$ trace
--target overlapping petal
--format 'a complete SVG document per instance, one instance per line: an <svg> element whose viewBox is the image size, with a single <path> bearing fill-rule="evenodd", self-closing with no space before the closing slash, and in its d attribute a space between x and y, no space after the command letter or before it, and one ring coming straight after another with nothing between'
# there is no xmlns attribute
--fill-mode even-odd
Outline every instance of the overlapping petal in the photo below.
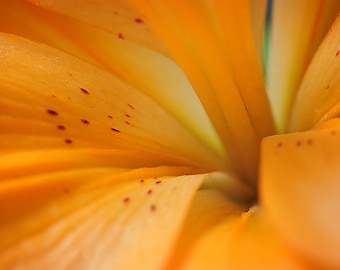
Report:
<svg viewBox="0 0 340 270"><path fill-rule="evenodd" d="M148 269L158 269L167 263L184 217L195 193L205 175L174 177L190 171L176 167L168 167L148 168L122 172L97 167L92 169L74 169L70 171L61 171L2 180L0 188L1 213L0 222L0 264L3 269L132 269L142 266ZM37 161L36 166L42 165Z"/></svg>
<svg viewBox="0 0 340 270"><path fill-rule="evenodd" d="M209 116L226 150L222 146L219 140L201 108L197 98L178 71L174 72L174 66L167 64L167 60L127 42L123 45L116 40L125 39L122 33L109 38L101 33L90 34L88 43L83 36L94 31L87 28L85 32L79 27L74 28L84 41L87 48L96 47L97 51L90 51L91 57L95 56L96 60L104 66L129 81L155 99L184 123L199 137L218 152L223 155L229 154L232 165L244 179L254 179L256 174L256 164L259 142L261 138L274 132L273 125L270 116L269 106L263 86L261 68L253 40L254 34L259 41L261 33L261 20L263 23L263 12L254 12L253 21L258 21L260 30L252 28L250 17L251 8L246 0L241 3L203 2L199 4L203 9L192 10L191 6L183 3L179 5L172 3L167 8L164 2L160 10L155 6L153 11L147 10L150 3L142 2L135 3L143 17L138 23L150 26L159 35L171 54L184 70L193 85L198 96ZM77 6L77 2L67 3L60 1L35 1L36 4L114 32L111 28L122 23L112 15L113 10L122 6L125 10L129 4L120 2L110 3L96 3L100 7L107 6L102 19L92 15L87 16L83 14L92 13L94 3L88 1ZM163 83L159 84L160 80L164 81L163 70L167 74L172 74L171 89ZM171 18L175 18L170 11L177 15L180 9L183 14L180 19L189 21L185 22L170 22ZM184 43L183 35L193 36L195 32L196 37L189 42ZM153 79L149 81L144 79L152 69ZM146 58L151 59L146 67L141 60ZM93 37L100 45L91 46ZM232 21L238 24L239 28L231 27ZM230 12L228 16L219 12L223 10ZM238 115L242 121L235 121L234 115ZM129 8L125 15L136 12ZM107 63L118 61L119 65L112 65ZM172 32L182 29L181 35ZM173 109L184 107L188 109L187 113L182 109ZM108 47L101 44L111 44L115 47ZM167 69L158 69L162 66L167 66ZM160 87L163 91L154 91ZM234 8L226 8L229 4ZM189 114L197 116L189 118ZM132 56L136 61L130 61ZM202 119L201 124L196 119ZM194 25L190 24L190 20L195 23ZM244 80L245 75L250 78ZM242 136L245 132L249 136ZM122 67L120 71L116 66Z"/></svg>
<svg viewBox="0 0 340 270"><path fill-rule="evenodd" d="M172 157L154 153L133 150L119 149L87 148L53 148L49 149L23 150L4 153L0 156L0 180L5 179L9 179L24 176L33 175L63 171L97 168L107 169L110 168L115 168L119 171L145 167L170 166L192 166L192 164L180 159L177 160ZM203 169L193 168L191 172L203 172Z"/></svg>
<svg viewBox="0 0 340 270"><path fill-rule="evenodd" d="M134 3L148 19L149 24L162 39L168 48L170 53L187 75L210 118L226 149L234 169L247 181L255 182L258 150L258 144L262 137L274 132L269 106L264 88L260 65L256 54L250 17L250 7L248 1L200 1L193 5L188 1L171 1L167 2L151 1L134 1Z"/></svg>
<svg viewBox="0 0 340 270"><path fill-rule="evenodd" d="M337 126L333 124L322 129L276 136L266 138L263 142L262 149L262 158L260 170L260 189L261 202L268 213L280 236L287 246L301 255L310 263L323 266L323 269L338 269L340 265L338 253L340 240L339 228L340 220L338 214L340 210L339 191L340 187L339 174L340 157L339 152L340 142L339 137L340 131L338 121Z"/></svg>
<svg viewBox="0 0 340 270"><path fill-rule="evenodd" d="M260 193L261 201L281 239L287 247L295 252L308 263L322 269L338 269L340 265L338 254L340 239L338 229L340 221L336 214L339 210L339 200L338 191L340 186L339 177L339 167L340 157L338 152L340 140L338 136L339 132L338 106L339 100L339 68L338 53L340 27L339 18L337 18L313 59L304 77L296 98L288 125L289 131L310 130L302 132L276 136L264 139L262 147L262 160L260 170Z"/></svg>
<svg viewBox="0 0 340 270"><path fill-rule="evenodd" d="M202 141L221 155L224 155L224 150L201 104L187 79L177 65L170 59L136 40L132 41L125 37L123 29L127 26L121 22L119 15L112 17L114 27L122 27L121 32L116 33L108 31L89 25L86 16L80 21L44 9L22 0L14 0L5 3L0 11L0 31L19 35L48 45L57 48L103 68L110 72L115 74L153 99L173 115ZM78 13L82 9L88 12L91 8L84 1L73 13ZM121 5L115 0L111 5ZM135 21L132 17L126 20ZM69 5L62 5L67 9Z"/></svg>
<svg viewBox="0 0 340 270"><path fill-rule="evenodd" d="M338 17L331 28L329 32L316 53L304 77L296 97L288 125L288 129L291 131L298 131L310 129L332 118L339 116L340 86L340 18Z"/></svg>
<svg viewBox="0 0 340 270"><path fill-rule="evenodd" d="M333 118L338 116L339 63L337 56L339 41L339 18L338 17L331 29L322 43L308 68L298 92L288 124L288 129L292 131L313 129L308 131L264 138L262 145L260 172L259 176L260 202L279 239L295 258L303 262L305 268L330 269L338 269L340 265L338 254L340 239L338 229L340 221L336 214L339 210L339 167L340 157L338 152L339 146L339 118ZM315 28L313 34L315 36L320 29ZM339 4L331 1L326 4ZM318 19L322 21L321 11ZM312 42L309 47L312 51ZM334 13L339 11L336 7ZM320 27L325 26L321 22ZM299 73L295 71L294 76Z"/></svg>
<svg viewBox="0 0 340 270"><path fill-rule="evenodd" d="M166 54L166 50L163 44L153 33L149 27L148 24L147 18L132 8L129 1L121 0L109 1L111 0L89 1L74 1L60 0L56 1L52 0L28 0L31 2L47 9L61 13L69 17L75 18L101 28L118 36L120 35L126 38L137 42L143 44L147 47Z"/></svg>
<svg viewBox="0 0 340 270"><path fill-rule="evenodd" d="M288 249L283 244L271 223L261 209L262 208L254 207L248 212L249 205L242 205L231 200L220 191L212 189L203 189L198 192L194 200L183 231L170 265L167 269L191 269L195 270L202 269L212 269L216 270L221 269L241 270L254 269L294 269L298 270L307 269L307 264L303 261L299 259Z"/></svg>
<svg viewBox="0 0 340 270"><path fill-rule="evenodd" d="M254 39L254 42L257 54L259 63L263 64L262 65L263 70L264 68L264 44L266 25L267 0L250 0L251 25Z"/></svg>
<svg viewBox="0 0 340 270"><path fill-rule="evenodd" d="M134 88L113 75L79 60L55 50L14 36L2 34L0 47L1 53L1 66L0 83L2 90L0 94L1 112L1 138L0 143L2 151L9 150L66 147L72 148L83 147L118 148L156 152L193 161L197 159L197 164L210 164L214 166L223 166L221 158L206 147L169 114L153 101Z"/></svg>
<svg viewBox="0 0 340 270"><path fill-rule="evenodd" d="M126 269L142 264L149 269L156 269L165 265L168 261L185 215L193 197L205 176L197 174L207 170L211 166L217 168L222 165L222 160L202 144L176 120L153 101L128 84L101 69L51 48L11 35L1 34L1 107L1 158L0 173L1 212L0 225L1 241L0 263L7 269L19 268L46 269L72 269L116 267ZM180 141L187 150L177 152L181 147L172 143ZM148 255L156 248L157 258ZM194 151L186 157L185 152L190 149ZM205 156L203 148L213 156ZM219 166L216 162L216 158L221 160ZM126 252L135 259L126 256Z"/></svg>
<svg viewBox="0 0 340 270"><path fill-rule="evenodd" d="M338 50L340 22L336 22L305 77L292 114L290 131L317 127L312 131L266 138L262 145L260 175L260 205L249 209L257 177L257 166L260 140L275 131L263 82L261 44L264 29L265 1L254 9L254 1L197 1L194 6L190 1L130 1L69 1L40 0L31 2L70 17L64 17L16 0L5 6L0 17L1 30L25 36L58 48L77 57L9 34L0 34L0 265L7 269L23 268L40 269L108 269L306 269L311 265L330 269L340 267L338 255L340 236L338 232L339 191L339 119L329 119L338 115L339 71ZM285 9L284 16L294 9L290 1L274 5L274 24L272 46L282 45L271 54L270 66L289 58L283 66L288 72L276 74L280 67L266 74L283 88L274 88L274 100L287 98L275 114L279 128L283 129L291 99L312 54L339 7L339 1L298 2L292 25L284 24L284 34L278 37L280 17L277 9ZM301 38L299 44L280 43L288 35ZM303 35L291 30L295 22L306 30ZM214 170L235 170L235 174L205 173ZM197 96L181 71L170 56L180 65L195 89ZM294 59L297 54L300 60L290 69ZM27 28L22 29L24 18L28 19ZM318 75L321 66L329 66ZM282 50L292 55L278 55Z"/></svg>
<svg viewBox="0 0 340 270"><path fill-rule="evenodd" d="M266 70L266 74L268 94L272 107L274 119L279 132L285 132L290 110L295 96L304 74L314 54L340 10L340 2L335 0L326 1L322 0L312 1L303 1L273 1L273 7L269 42L268 59ZM316 68L320 71L325 69L320 67Z"/></svg>
<svg viewBox="0 0 340 270"><path fill-rule="evenodd" d="M221 242L219 241L213 245L205 245L204 240L207 234L219 227L221 223L225 222L227 220L237 219L243 211L246 211L246 207L238 204L228 199L224 193L215 189L209 188L200 190L196 195L185 223L185 225L175 249L172 259L167 269L190 269L190 264L194 264L193 269L219 269L215 266L221 264L221 260L225 263L226 254L224 249L220 247ZM197 259L200 257L205 259Z"/></svg>

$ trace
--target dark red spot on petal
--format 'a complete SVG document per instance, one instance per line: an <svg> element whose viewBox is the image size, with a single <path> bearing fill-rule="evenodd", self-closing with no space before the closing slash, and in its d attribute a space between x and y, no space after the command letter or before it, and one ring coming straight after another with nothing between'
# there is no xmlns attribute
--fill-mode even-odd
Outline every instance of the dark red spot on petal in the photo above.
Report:
<svg viewBox="0 0 340 270"><path fill-rule="evenodd" d="M298 147L302 145L302 142L301 141L297 141L296 143L296 147L297 145Z"/></svg>
<svg viewBox="0 0 340 270"><path fill-rule="evenodd" d="M74 142L70 139L65 139L64 142L68 144L72 144Z"/></svg>
<svg viewBox="0 0 340 270"><path fill-rule="evenodd" d="M143 183L145 182L144 179L139 179L141 180L138 182Z"/></svg>
<svg viewBox="0 0 340 270"><path fill-rule="evenodd" d="M91 122L87 121L89 120L83 119L80 121L85 124L89 124Z"/></svg>
<svg viewBox="0 0 340 270"><path fill-rule="evenodd" d="M125 197L123 200L124 203L126 204L130 202L130 198L129 197Z"/></svg>
<svg viewBox="0 0 340 270"><path fill-rule="evenodd" d="M131 116L129 114L125 114L126 117L130 118Z"/></svg>
<svg viewBox="0 0 340 270"><path fill-rule="evenodd" d="M57 116L58 114L59 113L53 110L47 109L47 113L49 113L51 115Z"/></svg>
<svg viewBox="0 0 340 270"><path fill-rule="evenodd" d="M152 212L156 211L157 208L156 205L152 204L150 207L150 209Z"/></svg>
<svg viewBox="0 0 340 270"><path fill-rule="evenodd" d="M281 143L280 141L277 145L278 148L282 147L283 145L282 141Z"/></svg>
<svg viewBox="0 0 340 270"><path fill-rule="evenodd" d="M112 119L113 117L110 115L108 115L108 118Z"/></svg>
<svg viewBox="0 0 340 270"><path fill-rule="evenodd" d="M126 124L132 127L136 127L134 125L127 121L125 121L125 125Z"/></svg>
<svg viewBox="0 0 340 270"><path fill-rule="evenodd" d="M139 18L136 18L134 21L137 23L144 23L143 19Z"/></svg>
<svg viewBox="0 0 340 270"><path fill-rule="evenodd" d="M336 53L336 57L340 54L340 50L339 49Z"/></svg>
<svg viewBox="0 0 340 270"><path fill-rule="evenodd" d="M54 98L56 98L56 96L54 95L51 96Z"/></svg>
<svg viewBox="0 0 340 270"><path fill-rule="evenodd" d="M59 125L56 127L60 130L65 130L66 129L65 126L61 125Z"/></svg>
<svg viewBox="0 0 340 270"><path fill-rule="evenodd" d="M133 106L130 104L127 105L133 110L135 109L134 106Z"/></svg>
<svg viewBox="0 0 340 270"><path fill-rule="evenodd" d="M124 40L125 39L122 33L119 32L118 34L118 38Z"/></svg>
<svg viewBox="0 0 340 270"><path fill-rule="evenodd" d="M330 85L327 85L326 89L329 89L330 87Z"/></svg>
<svg viewBox="0 0 340 270"><path fill-rule="evenodd" d="M159 184L163 182L162 181L159 181L155 182L155 184Z"/></svg>
<svg viewBox="0 0 340 270"><path fill-rule="evenodd" d="M151 195L153 191L152 189L149 189L147 192L148 195Z"/></svg>
<svg viewBox="0 0 340 270"><path fill-rule="evenodd" d="M85 94L89 94L91 93L87 90L83 88L80 88L81 91Z"/></svg>
<svg viewBox="0 0 340 270"><path fill-rule="evenodd" d="M112 131L116 132L120 132L121 131L115 128L111 128Z"/></svg>
<svg viewBox="0 0 340 270"><path fill-rule="evenodd" d="M307 142L308 145L312 145L313 144L313 140L312 139L308 139Z"/></svg>

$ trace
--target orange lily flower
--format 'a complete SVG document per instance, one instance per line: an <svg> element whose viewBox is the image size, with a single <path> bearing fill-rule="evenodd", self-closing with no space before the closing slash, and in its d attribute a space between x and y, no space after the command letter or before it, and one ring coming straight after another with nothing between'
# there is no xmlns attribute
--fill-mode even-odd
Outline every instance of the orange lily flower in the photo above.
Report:
<svg viewBox="0 0 340 270"><path fill-rule="evenodd" d="M340 195L340 123L339 119L340 74L340 2L336 0L294 1L264 0L200 0L196 1L118 0L85 1L53 0L15 0L3 2L0 14L0 269L277 269L340 269Z"/></svg>

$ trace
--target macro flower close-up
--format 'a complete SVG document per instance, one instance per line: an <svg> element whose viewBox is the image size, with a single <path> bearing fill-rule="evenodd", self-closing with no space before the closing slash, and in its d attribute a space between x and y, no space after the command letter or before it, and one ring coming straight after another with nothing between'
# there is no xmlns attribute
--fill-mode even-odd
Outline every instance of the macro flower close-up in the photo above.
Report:
<svg viewBox="0 0 340 270"><path fill-rule="evenodd" d="M340 17L340 0L95 0L12 0L1 2L0 21L0 269L12 270L31 269L145 269L149 270L198 269L340 269Z"/></svg>

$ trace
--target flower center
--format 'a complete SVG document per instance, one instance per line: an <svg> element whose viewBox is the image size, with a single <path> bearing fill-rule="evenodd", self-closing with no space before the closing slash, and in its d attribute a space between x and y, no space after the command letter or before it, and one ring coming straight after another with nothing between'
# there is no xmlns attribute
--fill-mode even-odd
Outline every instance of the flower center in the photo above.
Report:
<svg viewBox="0 0 340 270"><path fill-rule="evenodd" d="M224 192L233 200L248 204L253 205L257 198L257 190L256 186L252 186L244 181L240 179L235 175L220 171L216 171L209 174L206 178L204 182L201 187L203 189L213 188L214 189L218 189Z"/></svg>

